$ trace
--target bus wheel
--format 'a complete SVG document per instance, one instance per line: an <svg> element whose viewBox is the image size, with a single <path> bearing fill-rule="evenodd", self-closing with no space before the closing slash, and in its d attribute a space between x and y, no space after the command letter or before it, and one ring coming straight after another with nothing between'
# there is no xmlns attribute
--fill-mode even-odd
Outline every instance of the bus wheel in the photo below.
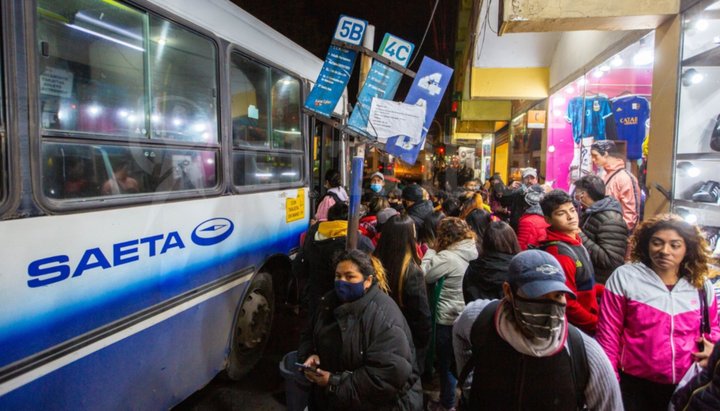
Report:
<svg viewBox="0 0 720 411"><path fill-rule="evenodd" d="M257 364L260 359L269 339L274 311L274 296L271 276L267 273L261 272L254 277L246 294L238 312L233 330L232 343L227 368L228 377L235 380L242 378Z"/></svg>

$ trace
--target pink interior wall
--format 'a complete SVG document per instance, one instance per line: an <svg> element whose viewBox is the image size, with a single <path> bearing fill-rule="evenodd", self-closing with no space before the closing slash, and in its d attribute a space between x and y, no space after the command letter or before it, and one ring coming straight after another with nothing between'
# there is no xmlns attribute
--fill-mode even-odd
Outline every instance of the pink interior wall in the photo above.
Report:
<svg viewBox="0 0 720 411"><path fill-rule="evenodd" d="M567 93L564 88L550 97L549 110L547 147L546 180L555 180L554 187L568 190L570 182L568 178L569 170L573 157L574 144L572 134L572 125L566 119L568 103L571 99L584 94L588 96L599 93L606 94L610 99L626 92L643 95L650 101L652 86L652 68L614 68L599 78L595 78L591 73L586 76L587 80L585 87L585 92L578 90L577 82L571 83L575 93ZM563 97L565 102L559 105L555 105L554 100L559 97ZM551 153L551 147L554 147L555 151Z"/></svg>

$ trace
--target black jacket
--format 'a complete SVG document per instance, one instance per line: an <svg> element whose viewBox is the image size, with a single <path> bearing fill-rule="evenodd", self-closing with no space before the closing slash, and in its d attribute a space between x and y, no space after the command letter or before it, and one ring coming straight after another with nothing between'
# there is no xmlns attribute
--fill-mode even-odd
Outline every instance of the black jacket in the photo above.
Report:
<svg viewBox="0 0 720 411"><path fill-rule="evenodd" d="M321 368L340 378L334 390L327 387L313 386L310 402L310 410L421 410L423 405L421 384L414 359L415 352L410 330L400 310L392 299L373 284L364 296L355 301L342 304L332 291L324 296L312 321L303 333L298 351L299 362L316 353L321 361Z"/></svg>
<svg viewBox="0 0 720 411"><path fill-rule="evenodd" d="M413 220L415 224L416 233L420 233L424 223L424 221L435 211L431 202L427 200L423 200L413 204L412 206L407 209L407 213Z"/></svg>
<svg viewBox="0 0 720 411"><path fill-rule="evenodd" d="M679 388L674 394L671 401L676 410L690 410L694 411L705 410L720 410L720 343L716 343L708 362L707 366L697 375L685 385Z"/></svg>
<svg viewBox="0 0 720 411"><path fill-rule="evenodd" d="M334 237L316 241L316 234L320 224L314 224L308 231L301 252L293 263L294 276L306 282L303 292L303 304L308 310L308 314L312 315L321 297L329 291L334 289L335 268L333 264L334 256L346 247L346 236ZM371 241L365 237L358 234L358 248L363 251L371 253L374 249Z"/></svg>
<svg viewBox="0 0 720 411"><path fill-rule="evenodd" d="M398 303L412 333L413 342L416 349L422 349L428 346L432 332L432 326L431 313L429 305L423 271L415 264L410 264L404 281L402 295L402 305Z"/></svg>
<svg viewBox="0 0 720 411"><path fill-rule="evenodd" d="M580 235L583 244L589 253L597 281L603 284L616 268L623 265L628 241L628 231L627 226L623 219L621 206L613 197L606 197L595 203L583 212L580 223L581 231Z"/></svg>
<svg viewBox="0 0 720 411"><path fill-rule="evenodd" d="M463 295L466 304L477 299L499 299L504 297L502 287L503 282L507 281L508 275L508 267L513 255L491 251L483 254L478 259L471 261L463 279Z"/></svg>

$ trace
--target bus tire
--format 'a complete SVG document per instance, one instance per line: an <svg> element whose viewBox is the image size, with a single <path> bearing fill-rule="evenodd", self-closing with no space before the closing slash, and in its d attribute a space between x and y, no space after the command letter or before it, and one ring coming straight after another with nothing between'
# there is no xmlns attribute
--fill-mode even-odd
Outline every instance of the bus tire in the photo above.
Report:
<svg viewBox="0 0 720 411"><path fill-rule="evenodd" d="M228 376L234 380L240 379L249 373L254 366L258 363L266 346L270 336L274 310L274 298L272 278L268 273L260 272L253 278L249 287L238 310L232 332L230 352L226 369Z"/></svg>

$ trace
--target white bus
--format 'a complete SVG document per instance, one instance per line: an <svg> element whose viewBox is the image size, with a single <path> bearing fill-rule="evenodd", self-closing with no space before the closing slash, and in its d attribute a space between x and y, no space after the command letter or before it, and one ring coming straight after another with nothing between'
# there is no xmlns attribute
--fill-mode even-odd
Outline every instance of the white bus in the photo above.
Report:
<svg viewBox="0 0 720 411"><path fill-rule="evenodd" d="M241 377L258 361L269 335L274 305L273 284L284 282L301 233L306 229L311 211L311 190L327 167L338 167L336 154L344 152L337 135L302 114L303 101L323 62L226 0L14 0L1 2L2 37L0 131L0 410L33 409L166 409L178 403L226 369L231 377Z"/></svg>

